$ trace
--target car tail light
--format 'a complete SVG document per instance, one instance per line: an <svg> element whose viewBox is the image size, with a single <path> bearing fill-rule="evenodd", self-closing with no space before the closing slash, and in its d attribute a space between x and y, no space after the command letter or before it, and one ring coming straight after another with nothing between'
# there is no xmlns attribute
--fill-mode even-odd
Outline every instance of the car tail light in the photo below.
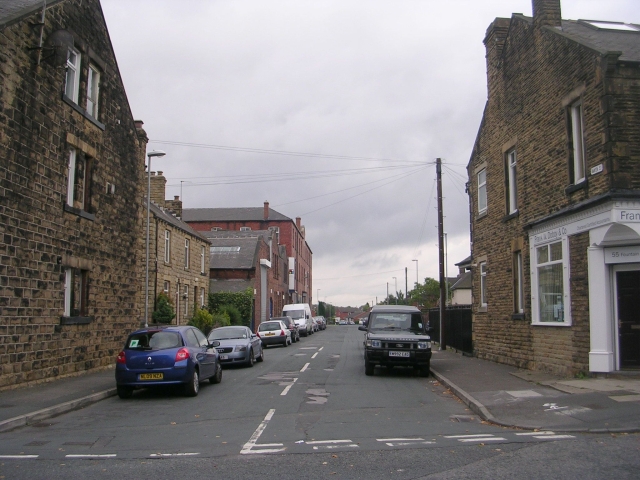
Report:
<svg viewBox="0 0 640 480"><path fill-rule="evenodd" d="M261 336L259 331L257 331L256 334L259 338Z"/></svg>
<svg viewBox="0 0 640 480"><path fill-rule="evenodd" d="M124 351L122 351L118 354L117 359L117 364L126 364L126 355Z"/></svg>
<svg viewBox="0 0 640 480"><path fill-rule="evenodd" d="M176 363L177 362L185 360L189 358L190 356L189 351L185 348L181 348L177 351L175 359Z"/></svg>
<svg viewBox="0 0 640 480"><path fill-rule="evenodd" d="M286 335L284 331L285 330L281 330L280 334L281 336L285 336Z"/></svg>

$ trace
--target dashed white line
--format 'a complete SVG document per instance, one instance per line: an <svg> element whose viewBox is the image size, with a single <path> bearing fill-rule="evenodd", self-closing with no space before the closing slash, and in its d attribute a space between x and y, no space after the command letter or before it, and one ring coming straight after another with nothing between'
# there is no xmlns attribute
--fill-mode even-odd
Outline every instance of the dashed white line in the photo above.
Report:
<svg viewBox="0 0 640 480"><path fill-rule="evenodd" d="M192 453L166 453L150 454L150 457L162 457L162 458L166 457L170 457L177 456L175 457L184 456L193 456L200 455L200 453L194 453L196 452Z"/></svg>
<svg viewBox="0 0 640 480"><path fill-rule="evenodd" d="M492 435L490 434L470 434L468 435L458 435L446 436L443 438L450 438L455 439L466 438L483 437L487 437Z"/></svg>
<svg viewBox="0 0 640 480"><path fill-rule="evenodd" d="M113 458L117 456L116 454L101 454L103 455L95 454L68 454L64 456L66 457L64 458Z"/></svg>
<svg viewBox="0 0 640 480"><path fill-rule="evenodd" d="M313 359L317 356L319 352L317 352L313 354L311 358Z"/></svg>
<svg viewBox="0 0 640 480"><path fill-rule="evenodd" d="M0 459L32 459L37 458L40 456L38 455L28 455L24 454L26 455L0 455Z"/></svg>
<svg viewBox="0 0 640 480"><path fill-rule="evenodd" d="M575 436L569 435L561 435L557 434L559 435L549 435L535 436L532 438L548 440L549 439L571 439L575 438Z"/></svg>
<svg viewBox="0 0 640 480"><path fill-rule="evenodd" d="M421 438L387 438L383 439L375 439L379 442L387 442L406 441L422 441L425 439Z"/></svg>
<svg viewBox="0 0 640 480"><path fill-rule="evenodd" d="M307 371L305 370L309 367L310 363L306 363L302 368L300 371L301 372Z"/></svg>
<svg viewBox="0 0 640 480"><path fill-rule="evenodd" d="M500 441L506 441L506 438L500 437L481 437L479 438L458 439L458 441L463 442L481 442Z"/></svg>
<svg viewBox="0 0 640 480"><path fill-rule="evenodd" d="M346 439L342 440L333 440L313 441L307 441L306 444L311 445L331 444L348 443L352 443L352 440Z"/></svg>
<svg viewBox="0 0 640 480"><path fill-rule="evenodd" d="M319 347L318 351L322 351L324 347L324 346L320 348Z"/></svg>
<svg viewBox="0 0 640 480"><path fill-rule="evenodd" d="M517 433L514 435L519 436L529 436L548 435L554 435L555 433L551 431L541 431L537 432L527 432Z"/></svg>
<svg viewBox="0 0 640 480"><path fill-rule="evenodd" d="M280 395L283 396L287 395L287 394L293 385L294 385L298 378L294 378L292 383L286 386L284 390L282 391Z"/></svg>

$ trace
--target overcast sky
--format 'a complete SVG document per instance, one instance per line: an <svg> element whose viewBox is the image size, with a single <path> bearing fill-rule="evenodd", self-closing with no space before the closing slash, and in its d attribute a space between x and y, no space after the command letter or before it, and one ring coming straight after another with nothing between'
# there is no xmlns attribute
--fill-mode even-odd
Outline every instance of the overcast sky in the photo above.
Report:
<svg viewBox="0 0 640 480"><path fill-rule="evenodd" d="M165 158L153 160L152 171L162 170L168 179L167 198L181 194L184 208L211 207L260 207L268 200L272 208L293 219L301 216L313 257L313 299L345 307L380 301L397 288L405 292L405 267L410 289L418 276L438 278L435 158L443 158L444 222L448 240L448 274L455 277L455 264L470 254L468 200L465 190L466 168L486 100L486 76L483 37L494 17L510 17L513 12L533 14L530 0L104 0L102 5L133 115L144 121L151 148L167 151ZM640 23L639 0L562 0L562 18L610 20Z"/></svg>

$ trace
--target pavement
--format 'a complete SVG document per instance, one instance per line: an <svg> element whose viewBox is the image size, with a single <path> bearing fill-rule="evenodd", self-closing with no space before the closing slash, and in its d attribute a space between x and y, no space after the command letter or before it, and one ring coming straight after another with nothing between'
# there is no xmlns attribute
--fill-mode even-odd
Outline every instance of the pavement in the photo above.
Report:
<svg viewBox="0 0 640 480"><path fill-rule="evenodd" d="M617 375L612 378L569 379L516 368L463 355L450 350L440 351L435 347L431 363L433 377L449 389L476 414L484 420L494 424L531 430L552 430L556 432L628 433L640 432L640 371L626 375ZM0 392L0 432L38 423L66 412L78 409L116 394L114 368Z"/></svg>

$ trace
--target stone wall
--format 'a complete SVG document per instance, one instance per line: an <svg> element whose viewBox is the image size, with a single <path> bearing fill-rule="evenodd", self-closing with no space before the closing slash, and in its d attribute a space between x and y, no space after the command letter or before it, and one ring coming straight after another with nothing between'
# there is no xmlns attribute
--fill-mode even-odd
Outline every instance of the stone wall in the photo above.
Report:
<svg viewBox="0 0 640 480"><path fill-rule="evenodd" d="M99 3L95 0L68 0L47 8L43 34L45 41L56 30L67 29L81 55L78 103L63 98L66 70L45 50L38 66L38 51L30 48L38 44L40 30L31 25L40 21L41 9L21 20L0 26L0 227L0 388L41 381L113 365L127 334L140 323L139 255L142 219L141 191L146 135L135 127ZM65 315L65 270L70 268L85 272L84 312ZM69 162L71 148L77 151L77 178L87 169L88 175L82 179L87 194L84 206L67 205ZM85 111L89 60L101 69L99 114L94 118Z"/></svg>

